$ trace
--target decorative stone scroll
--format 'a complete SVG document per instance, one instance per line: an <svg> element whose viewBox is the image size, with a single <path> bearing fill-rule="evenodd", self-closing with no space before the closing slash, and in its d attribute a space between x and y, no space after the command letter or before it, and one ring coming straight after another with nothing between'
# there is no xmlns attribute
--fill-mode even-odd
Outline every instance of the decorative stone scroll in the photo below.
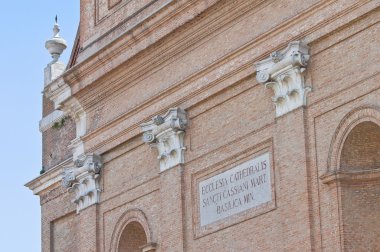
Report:
<svg viewBox="0 0 380 252"><path fill-rule="evenodd" d="M187 125L186 112L179 108L172 108L163 116L156 116L149 122L141 124L141 128L144 133L143 136L143 141L153 147L157 149L159 154L157 158L159 161L161 172L180 164L184 164L184 152L186 148L184 146L184 140L185 130Z"/></svg>
<svg viewBox="0 0 380 252"><path fill-rule="evenodd" d="M83 155L80 159L77 159L74 163L74 167L70 167L65 169L62 175L62 183L63 187L68 188L69 191L74 193L75 195L73 202L77 205L77 212L78 214L81 210L99 202L101 189L100 188L99 179L100 181L100 173L102 166L101 158L97 155L93 154Z"/></svg>
<svg viewBox="0 0 380 252"><path fill-rule="evenodd" d="M309 58L308 52L309 47L299 41L290 42L287 48L281 51L276 51L271 53L270 57L255 64L257 72L256 79L268 88L272 88L274 92L274 97L272 98L276 108L276 116L278 117L307 104L307 98L306 100L307 93L312 90L310 87L306 87L304 81L304 75Z"/></svg>

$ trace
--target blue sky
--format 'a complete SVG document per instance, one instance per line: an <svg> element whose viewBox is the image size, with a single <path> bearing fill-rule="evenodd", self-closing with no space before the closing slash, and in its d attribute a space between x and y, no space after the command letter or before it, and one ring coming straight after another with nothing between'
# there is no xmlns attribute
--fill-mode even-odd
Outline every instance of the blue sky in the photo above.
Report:
<svg viewBox="0 0 380 252"><path fill-rule="evenodd" d="M68 41L68 48L60 59L67 64L79 20L79 0L67 0L63 1L53 0L38 1L3 1L0 10L0 51L1 55L0 68L0 92L2 96L0 100L0 160L1 164L0 201L0 237L1 251L13 252L24 251L40 251L40 213L39 198L23 186L27 182L38 176L41 166L41 135L38 128L38 123L41 118L42 105L41 92L43 88L43 69L50 60L50 56L44 47L45 41L51 37L55 14L58 14L58 21L61 27L61 36Z"/></svg>

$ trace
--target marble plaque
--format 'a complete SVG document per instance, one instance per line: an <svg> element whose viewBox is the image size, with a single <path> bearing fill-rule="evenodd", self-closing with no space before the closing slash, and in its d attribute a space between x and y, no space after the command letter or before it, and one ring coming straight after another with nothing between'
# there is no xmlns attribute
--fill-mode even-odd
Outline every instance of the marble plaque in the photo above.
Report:
<svg viewBox="0 0 380 252"><path fill-rule="evenodd" d="M200 221L201 227L217 221L259 206L272 200L271 175L271 165L269 152L268 152L224 172L209 178L199 183L199 193Z"/></svg>

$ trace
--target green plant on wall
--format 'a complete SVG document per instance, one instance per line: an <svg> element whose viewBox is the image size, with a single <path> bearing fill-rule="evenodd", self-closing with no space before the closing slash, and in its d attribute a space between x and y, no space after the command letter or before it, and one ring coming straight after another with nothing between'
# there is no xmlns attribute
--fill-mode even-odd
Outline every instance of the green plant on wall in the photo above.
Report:
<svg viewBox="0 0 380 252"><path fill-rule="evenodd" d="M60 128L64 127L65 124L68 119L69 121L70 117L68 116L66 116L59 121L54 123L52 127L52 128L57 129L62 129Z"/></svg>

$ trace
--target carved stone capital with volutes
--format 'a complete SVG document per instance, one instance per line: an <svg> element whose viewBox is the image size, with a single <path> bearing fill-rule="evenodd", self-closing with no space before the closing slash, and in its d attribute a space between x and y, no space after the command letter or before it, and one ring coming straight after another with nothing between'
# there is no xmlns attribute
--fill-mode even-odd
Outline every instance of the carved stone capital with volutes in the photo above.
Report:
<svg viewBox="0 0 380 252"><path fill-rule="evenodd" d="M62 186L66 188L75 195L73 201L77 206L77 212L79 213L81 210L99 202L101 189L99 181L100 179L100 172L103 164L102 163L100 156L93 154L89 154L79 157L74 163L74 167L66 167L62 175Z"/></svg>
<svg viewBox="0 0 380 252"><path fill-rule="evenodd" d="M179 108L171 108L165 115L161 116L160 115L153 117L151 121L142 124L141 128L143 132L143 141L158 150L158 158L160 166L160 171L166 170L184 162L184 152L186 148L184 146L184 140L185 130L187 126L186 112Z"/></svg>
<svg viewBox="0 0 380 252"><path fill-rule="evenodd" d="M288 47L281 51L275 51L267 58L255 64L257 72L256 77L259 83L264 84L266 88L271 88L274 92L273 100L276 110L276 116L278 117L307 104L307 94L312 88L305 86L304 74L310 57L308 53L309 47L298 40L293 42L289 43Z"/></svg>

